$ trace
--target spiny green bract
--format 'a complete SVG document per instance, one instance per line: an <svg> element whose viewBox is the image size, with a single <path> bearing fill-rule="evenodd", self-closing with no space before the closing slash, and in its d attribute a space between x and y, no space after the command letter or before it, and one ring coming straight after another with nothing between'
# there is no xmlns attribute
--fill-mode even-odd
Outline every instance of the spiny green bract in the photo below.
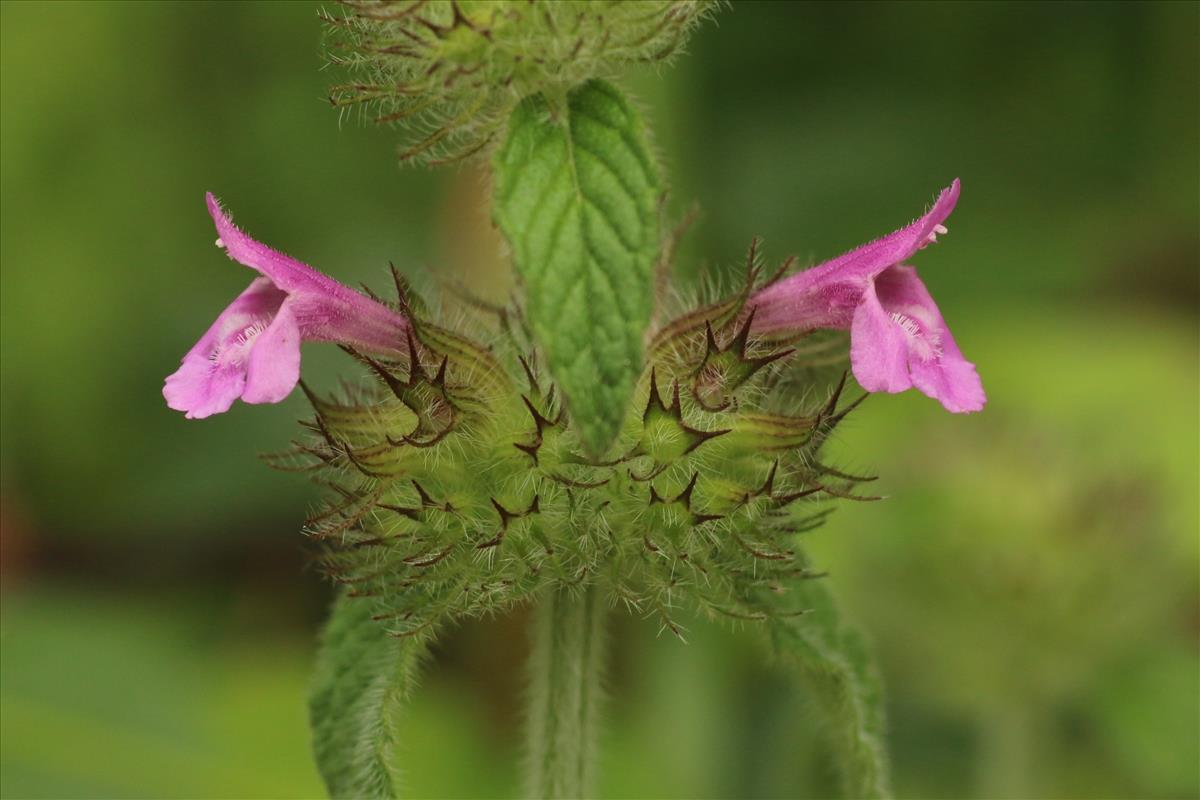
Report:
<svg viewBox="0 0 1200 800"><path fill-rule="evenodd" d="M329 98L335 106L371 105L376 122L400 123L410 135L400 157L404 160L452 160L476 153L494 138L511 109L524 97L541 92L553 95L594 77L612 77L630 65L663 61L678 52L691 30L717 6L713 0L442 0L343 0L345 15L325 15L332 37L331 60L353 71L357 80L332 87Z"/></svg>
<svg viewBox="0 0 1200 800"><path fill-rule="evenodd" d="M402 305L414 323L408 363L383 362L354 353L380 383L355 401L335 402L308 394L317 414L309 426L315 435L289 455L307 458L333 492L329 506L309 519L307 534L320 546L323 568L352 595L371 599L375 619L396 637L426 633L442 621L501 610L551 585L570 587L596 581L634 612L655 617L678 634L673 611L683 603L715 616L754 620L803 610L788 604L787 585L813 575L794 535L818 526L828 511L819 501L848 495L853 477L821 465L817 454L829 433L855 403L841 403L841 385L800 414L794 399L807 365L845 344L841 341L766 341L749 336L751 314L743 308L757 271L751 269L744 290L728 300L679 317L662 328L648 345L648 366L635 390L635 403L614 446L599 459L588 458L563 406L521 336L511 309L500 314L508 336L489 349L416 317L410 302Z"/></svg>

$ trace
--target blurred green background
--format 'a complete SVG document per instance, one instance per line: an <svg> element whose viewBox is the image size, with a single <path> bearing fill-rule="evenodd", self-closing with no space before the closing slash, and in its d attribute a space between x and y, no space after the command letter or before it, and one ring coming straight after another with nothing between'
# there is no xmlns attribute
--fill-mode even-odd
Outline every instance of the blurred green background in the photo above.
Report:
<svg viewBox="0 0 1200 800"><path fill-rule="evenodd" d="M674 67L631 77L672 179L674 208L702 208L678 266L685 286L736 267L754 234L773 258L825 259L909 221L956 175L964 189L947 238L918 257L920 269L991 396L984 414L957 418L918 394L872 397L840 432L835 462L879 473L886 502L842 507L810 541L836 592L876 646L887 685L897 794L910 797L1194 797L1200 794L1198 451L1200 447L1199 5L1192 3L736 3L699 32ZM2 594L0 645L0 793L5 797L293 797L322 793L309 756L304 704L315 640L329 590L307 563L298 530L316 494L300 476L271 472L253 456L285 446L305 408L300 398L191 423L163 405L160 382L250 275L217 252L202 193L214 190L251 234L339 277L384 288L389 258L412 275L445 269L496 292L505 286L478 171L398 169L392 135L328 108L316 3L3 3L0 7L0 266L0 495ZM829 788L829 767L805 699L767 666L747 635L693 624L686 647L638 620L617 619L602 793L609 797L817 797ZM441 644L407 723L407 771L413 797L514 796L525 620L519 615L460 628ZM307 349L305 372L320 386L352 368L331 346Z"/></svg>

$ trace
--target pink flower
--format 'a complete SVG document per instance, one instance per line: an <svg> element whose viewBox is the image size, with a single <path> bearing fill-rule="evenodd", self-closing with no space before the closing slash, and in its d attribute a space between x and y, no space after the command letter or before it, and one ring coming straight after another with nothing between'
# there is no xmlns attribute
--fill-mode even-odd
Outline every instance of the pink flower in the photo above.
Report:
<svg viewBox="0 0 1200 800"><path fill-rule="evenodd" d="M957 203L960 187L958 179L940 195L928 212L908 226L878 240L760 290L748 302L755 310L753 324L754 332L827 328L851 330L851 366L856 379L866 391L895 393L914 387L940 402L950 412L971 412L981 410L987 400L974 365L964 359L940 312L914 268L903 263L948 230L943 224Z"/></svg>
<svg viewBox="0 0 1200 800"><path fill-rule="evenodd" d="M165 380L163 394L170 408L186 412L186 417L196 419L227 411L239 396L246 403L276 403L287 397L299 381L300 343L305 340L340 342L365 351L389 354L405 354L406 318L380 303L346 287L306 265L269 248L240 232L224 213L211 192L205 198L218 233L217 245L225 248L231 258L261 273L222 313L182 360L182 366Z"/></svg>

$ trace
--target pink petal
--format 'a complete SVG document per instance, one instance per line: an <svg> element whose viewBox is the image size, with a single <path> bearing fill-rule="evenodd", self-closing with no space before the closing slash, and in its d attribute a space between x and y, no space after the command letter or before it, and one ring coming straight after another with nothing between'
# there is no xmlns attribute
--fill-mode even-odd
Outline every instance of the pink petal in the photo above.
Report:
<svg viewBox="0 0 1200 800"><path fill-rule="evenodd" d="M295 316L303 339L341 342L366 351L389 353L404 352L407 319L384 305L342 284L307 265L274 250L248 236L234 226L211 193L206 193L206 202L219 234L218 244L224 247L231 258L258 271L293 299Z"/></svg>
<svg viewBox="0 0 1200 800"><path fill-rule="evenodd" d="M956 178L950 186L942 190L932 207L923 215L907 226L816 267L808 271L814 273L811 280L817 280L835 274L841 279L874 277L890 266L902 263L924 247L936 241L936 236L945 231L939 229L955 208L960 192L960 182Z"/></svg>
<svg viewBox="0 0 1200 800"><path fill-rule="evenodd" d="M284 302L267 328L254 337L247 360L245 389L240 398L247 403L277 403L287 397L299 381L301 354L301 333L290 303Z"/></svg>
<svg viewBox="0 0 1200 800"><path fill-rule="evenodd" d="M303 263L272 249L248 236L236 227L222 209L212 192L206 194L206 203L218 233L218 246L224 247L230 258L261 273L281 289L289 293L307 290L320 291L338 295L349 291L335 281Z"/></svg>
<svg viewBox="0 0 1200 800"><path fill-rule="evenodd" d="M910 367L914 385L923 393L930 397L938 399L947 410L953 413L968 413L981 411L985 406L987 399L974 364L960 358L945 358L938 364L917 364Z"/></svg>
<svg viewBox="0 0 1200 800"><path fill-rule="evenodd" d="M305 265L254 240L235 227L210 192L205 199L219 236L217 242L231 258L262 274L226 308L184 358L180 369L166 379L163 391L170 407L185 412L192 419L226 411L239 396L247 403L275 403L285 398L299 381L300 347L303 340L334 341L370 352L398 354L407 352L405 333L409 323L403 315Z"/></svg>
<svg viewBox="0 0 1200 800"><path fill-rule="evenodd" d="M982 410L986 402L986 396L974 364L965 360L939 309L913 267L903 266L888 270L877 278L876 287L882 306L890 316L915 323L920 330L919 337L909 337L908 367L913 385L926 395L939 400L947 410L958 414Z"/></svg>
<svg viewBox="0 0 1200 800"><path fill-rule="evenodd" d="M801 330L823 327L840 327L849 320L839 318L850 313L844 301L847 294L857 294L868 281L888 268L904 261L946 231L942 224L954 209L960 193L960 183L956 178L951 185L942 191L930 210L908 226L824 263L791 276L758 292L748 302L757 309L754 324L756 332L790 328Z"/></svg>
<svg viewBox="0 0 1200 800"><path fill-rule="evenodd" d="M777 330L811 330L820 328L843 329L848 326L861 300L864 289L860 282L837 282L828 280L822 283L815 283L805 278L811 270L788 279L786 288L767 295L782 284L770 287L749 302L754 305L753 331L758 332Z"/></svg>
<svg viewBox="0 0 1200 800"><path fill-rule="evenodd" d="M242 393L246 384L246 366L233 352L238 338L247 328L274 317L286 296L265 277L253 281L221 314L183 359L181 367L165 380L163 394L170 408L186 412L187 418L198 419L226 411Z"/></svg>
<svg viewBox="0 0 1200 800"><path fill-rule="evenodd" d="M908 371L908 359L907 334L898 326L880 303L873 284L869 284L858 307L854 313L851 328L851 362L853 374L860 385L867 391L897 393L911 388L913 384Z"/></svg>
<svg viewBox="0 0 1200 800"><path fill-rule="evenodd" d="M183 360L182 366L165 380L163 395L171 409L185 412L188 419L200 419L227 411L242 392L245 385L245 371L237 365L221 365L201 355L189 354Z"/></svg>
<svg viewBox="0 0 1200 800"><path fill-rule="evenodd" d="M286 297L285 293L276 288L268 278L256 278L217 318L207 331L189 351L187 356L200 355L207 357L213 353L219 342L231 329L243 327L255 319L273 315Z"/></svg>

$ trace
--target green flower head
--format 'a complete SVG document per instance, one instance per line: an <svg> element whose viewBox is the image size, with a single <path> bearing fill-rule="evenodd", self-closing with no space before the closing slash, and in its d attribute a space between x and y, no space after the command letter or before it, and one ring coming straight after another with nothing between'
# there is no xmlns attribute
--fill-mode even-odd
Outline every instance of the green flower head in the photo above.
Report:
<svg viewBox="0 0 1200 800"><path fill-rule="evenodd" d="M498 135L509 112L525 97L539 92L554 97L591 78L612 78L631 65L661 62L679 52L691 30L717 6L716 0L644 0L637 2L602 0L344 0L344 15L324 15L331 31L331 59L347 68L356 80L332 87L329 98L336 107L364 106L377 123L395 123L406 132L400 160L438 161L462 159L483 149Z"/></svg>

